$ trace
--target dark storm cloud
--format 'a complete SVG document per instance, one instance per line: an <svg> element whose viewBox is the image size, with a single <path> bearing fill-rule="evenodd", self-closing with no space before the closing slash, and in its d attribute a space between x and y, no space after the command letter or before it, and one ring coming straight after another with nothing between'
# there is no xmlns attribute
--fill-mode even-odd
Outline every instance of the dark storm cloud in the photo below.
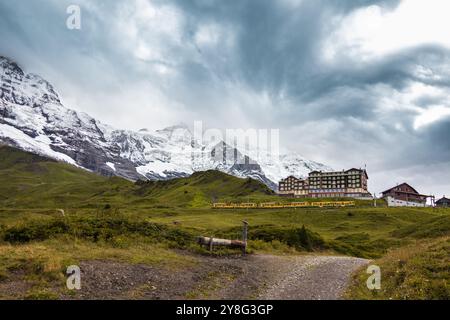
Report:
<svg viewBox="0 0 450 320"><path fill-rule="evenodd" d="M274 99L282 93L296 104L312 105L316 108L301 115L314 118L326 108L332 117L343 115L371 117L373 107L371 103L364 107L362 91L365 86L381 82L399 86L408 80L407 61L394 57L375 65L363 66L323 67L318 59L322 51L321 41L330 30L329 20L336 16L343 15L359 7L376 4L392 9L399 1L356 1L294 1L219 1L173 1L182 10L186 18L184 29L185 47L173 48L179 56L176 66L179 73L168 90L181 93L172 98L188 104L191 109L210 109L214 101L214 96L204 100L204 104L195 102L198 95L204 94L203 86L215 83L217 74L213 72L220 69L222 79L243 84L256 92L265 91ZM17 30L12 36L21 40L30 55L43 56L53 68L61 70L75 78L81 78L94 88L101 87L113 88L118 85L114 79L125 81L142 80L148 77L141 65L130 58L129 53L117 49L117 39L110 26L116 18L118 7L115 1L96 1L95 10L83 10L83 27L85 32L71 32L61 27L65 22L65 9L70 1L52 1L45 3L33 1L23 1L15 5L4 0L2 11L8 24L2 31ZM198 49L204 61L192 61L191 50L187 49L192 42L196 31L201 24L210 22L218 23L227 27L233 25L237 43L227 55L225 62L214 60L202 53L202 48ZM313 102L328 96L332 99L339 98L339 102L331 107L325 101L322 107ZM348 90L356 89L347 102L341 94L341 87L345 95ZM106 75L100 75L103 81L98 81L98 76L103 70ZM14 56L14 48L5 51ZM213 53L220 54L218 47ZM159 0L162 5L168 2Z"/></svg>
<svg viewBox="0 0 450 320"><path fill-rule="evenodd" d="M450 119L442 119L436 123L432 126L426 128L420 132L420 136L421 140L413 154L420 155L419 157L423 162L433 164L444 161L449 163L450 159Z"/></svg>
<svg viewBox="0 0 450 320"><path fill-rule="evenodd" d="M274 94L286 89L291 93L298 95L311 96L312 100L328 87L334 87L341 81L359 81L352 75L344 76L336 70L336 74L330 74L328 70L324 70L317 58L321 55L322 45L321 40L331 31L329 21L337 15L344 15L354 9L368 5L377 4L391 8L396 5L399 1L297 1L300 5L289 5L290 1L273 1L269 0L257 1L177 1L178 5L190 14L191 30L195 29L199 23L213 21L229 25L237 26L238 38L238 44L236 48L236 65L232 70L246 83L251 84L255 90L268 90Z"/></svg>
<svg viewBox="0 0 450 320"><path fill-rule="evenodd" d="M343 63L317 74L312 73L303 75L303 79L299 79L300 85L294 85L298 82L292 82L290 94L304 109L301 115L312 119L323 118L355 117L364 120L377 120L376 108L381 97L379 92L371 93L370 88L379 85L384 85L397 91L401 91L410 86L412 82L419 82L427 85L439 87L450 87L450 75L439 73L439 67L449 64L450 51L444 48L435 46L424 46L416 48L408 49L386 57L382 57L373 62L356 65ZM442 102L445 97L423 95L416 100L417 106L426 107L434 103ZM435 73L440 75L440 79L434 79L430 77L419 76L415 74L415 69L419 66L435 69ZM397 115L400 119L409 116L404 113ZM298 120L291 117L292 122Z"/></svg>

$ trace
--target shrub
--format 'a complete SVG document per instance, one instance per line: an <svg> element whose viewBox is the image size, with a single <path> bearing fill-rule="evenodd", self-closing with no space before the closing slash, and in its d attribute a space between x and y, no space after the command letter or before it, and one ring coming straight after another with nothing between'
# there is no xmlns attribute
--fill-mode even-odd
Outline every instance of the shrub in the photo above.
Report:
<svg viewBox="0 0 450 320"><path fill-rule="evenodd" d="M101 219L87 218L82 218L71 220L56 220L48 222L30 222L24 225L16 226L5 230L3 236L4 241L12 243L24 243L32 241L42 241L62 234L66 234L95 242L102 241L112 242L116 237L123 237L127 235L137 235L146 237L156 242L167 242L171 247L183 248L193 241L194 236L186 231L172 227L144 221L134 221L120 217L116 218L105 218Z"/></svg>
<svg viewBox="0 0 450 320"><path fill-rule="evenodd" d="M327 248L327 246L323 238L318 234L309 230L304 226L301 228L286 228L269 225L263 226L255 226L249 229L248 236L249 240L261 240L269 243L278 241L291 247L301 250L312 251ZM234 228L228 231L228 233L233 235L238 234L240 230ZM223 235L226 236L227 232Z"/></svg>
<svg viewBox="0 0 450 320"><path fill-rule="evenodd" d="M34 240L45 240L55 235L66 233L68 232L70 228L64 221L60 220L57 220L49 222L36 222L25 225L13 227L5 230L3 233L3 240L12 243L21 243L28 242Z"/></svg>
<svg viewBox="0 0 450 320"><path fill-rule="evenodd" d="M313 251L313 242L311 238L311 232L308 232L308 229L307 231L304 225L303 225L301 229L298 232L298 236L299 242L305 249L309 251Z"/></svg>

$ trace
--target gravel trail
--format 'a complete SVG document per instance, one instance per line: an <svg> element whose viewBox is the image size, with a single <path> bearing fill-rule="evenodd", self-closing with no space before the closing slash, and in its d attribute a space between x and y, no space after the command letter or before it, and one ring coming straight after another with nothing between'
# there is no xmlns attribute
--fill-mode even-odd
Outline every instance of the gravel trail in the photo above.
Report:
<svg viewBox="0 0 450 320"><path fill-rule="evenodd" d="M81 290L68 295L64 282L56 281L53 285L53 289L60 299L138 299L149 300L172 299L256 300L333 300L342 299L352 273L357 269L369 263L369 260L349 257L325 256L316 255L294 256L255 255L228 257L210 257L196 255L197 263L179 270L174 270L170 268L103 260L81 261ZM0 298L4 296L19 299L25 297L31 285L22 273L13 273L6 279L0 280Z"/></svg>
<svg viewBox="0 0 450 320"><path fill-rule="evenodd" d="M288 258L279 271L273 278L272 282L267 285L265 290L260 294L259 299L266 300L337 300L341 299L349 282L352 273L361 267L369 263L369 260L349 257L321 256L304 256L300 257L292 257Z"/></svg>

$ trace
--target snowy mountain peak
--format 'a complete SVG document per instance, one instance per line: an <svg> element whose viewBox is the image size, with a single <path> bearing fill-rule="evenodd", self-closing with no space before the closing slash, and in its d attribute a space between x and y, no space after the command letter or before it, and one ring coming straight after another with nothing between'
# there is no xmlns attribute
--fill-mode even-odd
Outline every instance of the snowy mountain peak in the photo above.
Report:
<svg viewBox="0 0 450 320"><path fill-rule="evenodd" d="M23 70L20 68L16 62L4 56L0 56L0 66L3 72L6 72L16 74L23 76L24 74Z"/></svg>
<svg viewBox="0 0 450 320"><path fill-rule="evenodd" d="M328 170L329 168L321 164L307 160L295 154L283 155L279 161L268 160L255 162L240 151L227 145L223 142L207 144L195 140L188 126L183 123L153 132L146 129L137 132L117 129L101 123L87 114L68 109L63 106L57 92L50 83L38 75L25 73L16 62L0 55L0 141L19 148L54 158L105 175L117 175L131 180L144 179L167 179L187 176L197 171L218 170L240 177L249 177L260 180L275 189L278 181L290 175L304 176L313 170Z"/></svg>

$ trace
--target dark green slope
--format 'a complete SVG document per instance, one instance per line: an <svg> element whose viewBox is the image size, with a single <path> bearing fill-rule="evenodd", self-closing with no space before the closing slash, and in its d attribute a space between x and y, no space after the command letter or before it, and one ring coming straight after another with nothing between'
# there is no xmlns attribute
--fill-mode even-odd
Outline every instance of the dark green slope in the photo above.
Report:
<svg viewBox="0 0 450 320"><path fill-rule="evenodd" d="M0 146L0 206L4 208L57 208L87 206L100 202L117 202L122 200L120 194L131 191L134 185L130 182L119 178L107 178L64 163L57 162L53 160L6 146Z"/></svg>
<svg viewBox="0 0 450 320"><path fill-rule="evenodd" d="M254 200L264 198L274 194L267 186L253 179L242 179L217 171L208 171L204 172L198 172L187 178L183 178L166 181L155 181L139 182L136 184L138 188L135 192L136 195L147 198L154 199L161 204L165 204L169 206L179 206L200 207L209 206L212 202L223 201L246 201L250 198Z"/></svg>
<svg viewBox="0 0 450 320"><path fill-rule="evenodd" d="M68 208L101 207L107 204L117 207L128 206L143 206L147 207L158 206L201 207L209 206L212 201L229 200L242 200L266 197L274 193L263 184L251 179L241 179L216 171L198 172L187 178L176 179L168 181L158 181L133 183L124 179L115 177L111 178L101 176L73 166L6 146L0 146L0 208Z"/></svg>

